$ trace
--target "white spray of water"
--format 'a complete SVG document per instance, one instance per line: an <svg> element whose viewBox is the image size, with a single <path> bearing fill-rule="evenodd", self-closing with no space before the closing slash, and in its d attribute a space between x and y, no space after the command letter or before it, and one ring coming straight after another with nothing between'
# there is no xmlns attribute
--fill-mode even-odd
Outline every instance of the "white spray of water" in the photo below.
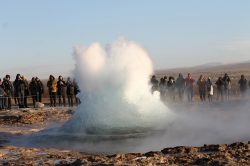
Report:
<svg viewBox="0 0 250 166"><path fill-rule="evenodd" d="M126 131L133 132L133 129L136 133L138 129L160 129L173 119L173 114L169 110L159 99L159 93L151 94L149 80L153 72L153 69L151 61L146 51L140 46L134 42L122 38L104 48L100 44L95 43L86 48L80 47L76 47L74 53L76 60L75 78L77 78L81 91L80 98L82 103L77 109L73 118L65 126L66 130L78 132L95 132L104 134L109 131L122 132Z"/></svg>

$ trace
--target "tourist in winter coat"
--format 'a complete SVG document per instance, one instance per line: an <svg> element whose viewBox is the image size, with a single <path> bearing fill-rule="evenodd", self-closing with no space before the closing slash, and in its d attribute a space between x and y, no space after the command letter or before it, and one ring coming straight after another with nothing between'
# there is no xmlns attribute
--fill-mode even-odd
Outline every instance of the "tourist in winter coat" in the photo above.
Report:
<svg viewBox="0 0 250 166"><path fill-rule="evenodd" d="M14 91L14 96L13 94L14 98L15 104L19 105L19 100L17 92L17 86L16 88L17 84L18 80L19 82L18 78L20 75L21 74L17 74L15 79L13 83Z"/></svg>
<svg viewBox="0 0 250 166"><path fill-rule="evenodd" d="M42 96L44 92L44 86L41 80L37 77L36 76L37 87L38 85L38 90L37 101L42 102Z"/></svg>
<svg viewBox="0 0 250 166"><path fill-rule="evenodd" d="M164 102L166 93L167 87L167 80L163 78L161 78L160 81L159 86L160 96L161 100L163 100Z"/></svg>
<svg viewBox="0 0 250 166"><path fill-rule="evenodd" d="M5 109L4 102L4 98L6 94L3 87L2 81L0 78L0 110Z"/></svg>
<svg viewBox="0 0 250 166"><path fill-rule="evenodd" d="M225 74L222 80L223 80L224 84L224 92L226 100L230 100L229 99L231 88L231 80L227 73L225 73Z"/></svg>
<svg viewBox="0 0 250 166"><path fill-rule="evenodd" d="M219 101L220 97L222 102L223 100L223 92L224 82L222 78L223 77L219 77L215 84L216 84L217 88L217 101Z"/></svg>
<svg viewBox="0 0 250 166"><path fill-rule="evenodd" d="M26 107L25 102L25 96L26 90L28 87L25 81L22 79L20 74L17 74L16 77L16 79L14 83L15 92L16 94L19 106L19 108L24 108Z"/></svg>
<svg viewBox="0 0 250 166"><path fill-rule="evenodd" d="M198 79L197 83L199 90L200 99L202 102L205 101L206 97L206 89L207 91L206 86L206 81L204 77L202 76L204 75L200 75L199 79Z"/></svg>
<svg viewBox="0 0 250 166"><path fill-rule="evenodd" d="M4 90L6 94L4 102L5 106L7 109L11 109L11 97L12 97L14 92L14 88L10 80L10 75L6 75L2 83Z"/></svg>
<svg viewBox="0 0 250 166"><path fill-rule="evenodd" d="M208 97L209 102L212 102L213 92L213 87L212 82L210 77L208 77L206 84L207 91Z"/></svg>
<svg viewBox="0 0 250 166"><path fill-rule="evenodd" d="M67 91L68 103L70 107L73 107L73 103L74 91L74 87L73 83L69 77L68 77L67 81L66 85L67 83Z"/></svg>
<svg viewBox="0 0 250 166"><path fill-rule="evenodd" d="M168 81L167 84L168 92L170 99L172 99L174 102L175 98L175 81L174 77L170 76Z"/></svg>
<svg viewBox="0 0 250 166"><path fill-rule="evenodd" d="M58 77L57 86L57 92L59 104L60 107L61 105L63 100L63 104L65 108L66 105L66 94L67 86L65 82L66 81L64 81L62 76L60 76Z"/></svg>
<svg viewBox="0 0 250 166"><path fill-rule="evenodd" d="M50 98L50 106L52 107L54 106L55 108L56 104L56 99L57 87L57 83L54 76L52 75L50 75L47 84L48 89Z"/></svg>
<svg viewBox="0 0 250 166"><path fill-rule="evenodd" d="M80 92L79 86L78 85L75 79L73 79L74 93L74 94L76 105L79 105L80 104L80 100L78 96L77 96Z"/></svg>
<svg viewBox="0 0 250 166"><path fill-rule="evenodd" d="M190 73L188 73L188 75L186 79L185 80L185 86L188 99L189 102L190 100L190 103L193 99L193 93L194 95L193 88L193 84L195 81L192 77Z"/></svg>
<svg viewBox="0 0 250 166"><path fill-rule="evenodd" d="M24 108L28 108L27 100L29 95L29 86L28 81L25 76L22 75L21 78L23 81L25 85L24 98Z"/></svg>
<svg viewBox="0 0 250 166"><path fill-rule="evenodd" d="M150 81L152 86L151 89L151 93L153 94L155 90L156 92L158 89L158 84L159 84L158 80L157 80L155 75L153 75Z"/></svg>
<svg viewBox="0 0 250 166"><path fill-rule="evenodd" d="M241 75L241 78L238 82L238 83L240 87L240 91L242 96L245 96L247 89L247 81L244 75Z"/></svg>
<svg viewBox="0 0 250 166"><path fill-rule="evenodd" d="M18 79L20 75L21 74L17 74L15 79L13 83L14 89L14 96L15 104L21 105L19 104L19 100L17 92L17 85L19 80Z"/></svg>
<svg viewBox="0 0 250 166"><path fill-rule="evenodd" d="M176 81L175 87L177 88L179 98L182 102L184 93L185 85L185 80L182 74L180 72L179 75Z"/></svg>
<svg viewBox="0 0 250 166"><path fill-rule="evenodd" d="M36 104L36 103L38 100L37 101L38 97L37 98L38 94L38 86L35 78L33 76L29 85L30 95L31 93L33 104L34 109Z"/></svg>

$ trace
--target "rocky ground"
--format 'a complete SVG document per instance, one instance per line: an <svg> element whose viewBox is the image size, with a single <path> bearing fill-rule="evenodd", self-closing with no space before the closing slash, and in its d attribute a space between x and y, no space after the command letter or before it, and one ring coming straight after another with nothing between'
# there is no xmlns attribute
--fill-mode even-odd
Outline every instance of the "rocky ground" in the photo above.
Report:
<svg viewBox="0 0 250 166"><path fill-rule="evenodd" d="M8 110L0 111L0 125L24 126L30 124L39 124L39 125L52 121L56 120L57 121L64 121L70 118L73 113L73 111L74 110L62 107L60 108L40 108L32 109L28 108L24 109L20 109Z"/></svg>
<svg viewBox="0 0 250 166"><path fill-rule="evenodd" d="M250 165L250 142L246 143L239 142L229 145L224 144L220 145L205 145L201 147L182 147L166 148L162 150L157 152L139 153L119 154L109 155L96 155L57 149L53 149L23 148L19 148L11 146L4 146L0 148L0 165L56 165L60 166L73 165L140 165L138 166L145 165Z"/></svg>
<svg viewBox="0 0 250 166"><path fill-rule="evenodd" d="M77 165L250 165L250 142L238 142L228 145L224 144L218 145L205 145L201 147L183 147L185 146L170 148L166 148L160 151L143 153L113 154L114 155L96 154L90 154L62 149L48 148L38 148L16 147L8 144L8 139L15 136L28 134L40 131L46 128L53 123L60 123L69 119L72 115L74 111L68 108L46 108L42 109L28 109L5 111L0 111L0 165Z"/></svg>
<svg viewBox="0 0 250 166"><path fill-rule="evenodd" d="M13 134L13 135L24 134L28 134L39 131L46 128L50 125L54 123L60 123L64 122L70 118L74 112L73 109L65 108L61 107L63 108L40 108L34 109L28 108L24 109L2 110L0 112L0 140L2 140L4 134L8 135Z"/></svg>

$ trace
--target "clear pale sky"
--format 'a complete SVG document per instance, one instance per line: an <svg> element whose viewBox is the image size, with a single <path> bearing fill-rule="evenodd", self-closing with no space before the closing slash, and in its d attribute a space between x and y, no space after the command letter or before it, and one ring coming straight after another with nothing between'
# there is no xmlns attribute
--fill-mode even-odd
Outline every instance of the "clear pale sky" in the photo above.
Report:
<svg viewBox="0 0 250 166"><path fill-rule="evenodd" d="M42 70L47 68L51 69L52 65L61 66L73 66L74 62L72 56L73 46L79 44L88 45L94 42L99 42L103 44L107 44L112 42L121 36L140 43L149 53L156 69L198 65L213 62L232 63L246 61L250 61L250 0L177 0L173 1L167 0L98 0L74 0L70 1L62 0L42 0L38 1L30 0L0 0L0 78L6 72L25 68L28 70L37 68Z"/></svg>

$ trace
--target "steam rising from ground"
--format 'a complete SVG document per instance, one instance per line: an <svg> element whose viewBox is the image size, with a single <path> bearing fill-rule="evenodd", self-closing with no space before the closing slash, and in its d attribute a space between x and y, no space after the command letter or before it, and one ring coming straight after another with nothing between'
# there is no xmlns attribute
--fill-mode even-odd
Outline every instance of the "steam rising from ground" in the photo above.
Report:
<svg viewBox="0 0 250 166"><path fill-rule="evenodd" d="M112 44L107 46L104 49L100 44L95 43L86 48L82 47L76 47L74 52L76 61L75 77L79 83L81 91L80 98L82 102L80 106L78 107L72 120L65 125L65 130L83 133L88 132L107 134L116 132L120 133L133 132L139 132L144 129L159 130L168 122L172 121L173 115L169 110L159 99L159 94L151 95L149 80L153 72L152 64L146 51L140 46L134 42L123 39L119 39Z"/></svg>

